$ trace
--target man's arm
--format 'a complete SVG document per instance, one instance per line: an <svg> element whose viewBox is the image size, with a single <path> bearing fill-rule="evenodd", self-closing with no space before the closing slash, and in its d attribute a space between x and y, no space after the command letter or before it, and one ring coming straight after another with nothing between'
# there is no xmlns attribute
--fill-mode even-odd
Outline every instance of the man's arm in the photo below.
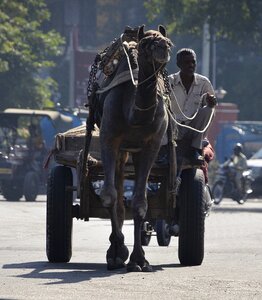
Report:
<svg viewBox="0 0 262 300"><path fill-rule="evenodd" d="M245 157L241 156L240 156L237 164L236 167L237 170L242 171L246 170L248 168L247 163L247 161Z"/></svg>
<svg viewBox="0 0 262 300"><path fill-rule="evenodd" d="M246 157L243 156L242 163L243 170L249 169L248 168L247 161Z"/></svg>
<svg viewBox="0 0 262 300"><path fill-rule="evenodd" d="M205 81L203 85L202 90L203 94L205 93L209 93L211 95L215 95L215 92L213 87L209 79L207 78L205 78Z"/></svg>

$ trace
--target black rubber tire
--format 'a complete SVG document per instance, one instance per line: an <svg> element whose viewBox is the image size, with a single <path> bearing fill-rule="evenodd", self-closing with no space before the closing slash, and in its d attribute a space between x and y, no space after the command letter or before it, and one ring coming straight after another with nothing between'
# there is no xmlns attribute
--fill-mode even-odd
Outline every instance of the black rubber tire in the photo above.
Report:
<svg viewBox="0 0 262 300"><path fill-rule="evenodd" d="M47 189L47 205L46 228L46 252L49 262L69 262L72 255L72 228L73 224L72 219L72 214L73 194L72 190L66 190L66 186L73 186L73 178L71 169L64 166L55 166L51 171L48 178Z"/></svg>
<svg viewBox="0 0 262 300"><path fill-rule="evenodd" d="M171 236L169 233L169 229L168 225L165 220L161 219L159 219L156 221L155 228L157 236L157 241L159 246L167 246L170 244Z"/></svg>
<svg viewBox="0 0 262 300"><path fill-rule="evenodd" d="M222 201L224 192L224 185L221 181L217 181L217 183L216 181L212 188L212 195L214 200L214 204L218 205Z"/></svg>
<svg viewBox="0 0 262 300"><path fill-rule="evenodd" d="M33 171L30 171L26 173L24 181L23 190L23 191L25 198L26 201L35 201L39 191L39 187L40 183L39 177L37 173Z"/></svg>
<svg viewBox="0 0 262 300"><path fill-rule="evenodd" d="M201 265L204 257L204 242L205 220L205 204L204 189L205 181L203 171L199 169L187 169L182 172L182 180L179 195L179 205L180 209L179 222L179 241L178 252L179 260L182 265L189 266Z"/></svg>
<svg viewBox="0 0 262 300"><path fill-rule="evenodd" d="M7 201L19 201L21 197L22 199L23 193L23 192L21 184L17 182L13 179L14 180L2 180L1 185L1 190L4 197Z"/></svg>

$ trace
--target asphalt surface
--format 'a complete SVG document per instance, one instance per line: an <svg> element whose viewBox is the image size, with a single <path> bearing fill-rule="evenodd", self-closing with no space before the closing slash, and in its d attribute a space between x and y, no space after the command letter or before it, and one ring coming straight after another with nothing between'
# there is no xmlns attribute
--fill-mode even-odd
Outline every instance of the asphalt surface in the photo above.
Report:
<svg viewBox="0 0 262 300"><path fill-rule="evenodd" d="M183 267L179 264L178 255L178 238L172 237L170 245L166 247L159 247L154 235L148 247L144 247L146 255L154 270L152 273L127 273L124 269L117 271L107 271L105 261L106 251L109 247L110 221L92 218L89 222L74 219L73 237L73 254L70 263L51 264L47 260L45 252L45 224L46 210L45 196L39 196L36 202L30 203L23 200L16 202L7 202L0 196L0 299L216 299L262 299L262 200L253 199L242 205L227 199L223 201L219 207L215 207L206 221L205 248L205 257L201 266L191 267ZM133 228L132 221L126 221L124 227L125 240L130 252L132 251L133 237Z"/></svg>

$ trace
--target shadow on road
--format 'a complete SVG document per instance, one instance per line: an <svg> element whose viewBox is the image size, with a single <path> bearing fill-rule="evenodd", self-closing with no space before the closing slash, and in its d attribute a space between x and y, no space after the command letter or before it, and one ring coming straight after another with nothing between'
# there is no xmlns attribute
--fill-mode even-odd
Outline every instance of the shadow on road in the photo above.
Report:
<svg viewBox="0 0 262 300"><path fill-rule="evenodd" d="M3 269L33 269L29 273L15 276L20 278L41 279L52 280L52 282L45 283L45 285L60 284L74 283L78 283L83 281L87 281L96 278L104 278L116 275L117 274L126 274L126 268L112 271L107 271L105 263L57 263L53 264L48 262L36 261L37 262L16 263L3 265ZM153 272L161 271L165 268L173 268L184 267L179 264L165 264L161 265L153 266Z"/></svg>
<svg viewBox="0 0 262 300"><path fill-rule="evenodd" d="M230 207L226 207L216 206L212 208L212 210L211 215L213 211L215 213L221 212L226 213L262 213L262 208L255 207L253 208L249 207L245 207L241 205L242 206Z"/></svg>
<svg viewBox="0 0 262 300"><path fill-rule="evenodd" d="M118 270L113 272L107 271L106 264L102 263L56 263L54 264L46 262L39 261L35 262L29 262L23 263L7 264L2 267L5 269L33 269L30 273L16 276L22 278L40 279L55 280L44 284L48 285L53 284L59 284L76 283L93 279L94 278L98 278L109 277L113 275L118 274L125 273L125 269Z"/></svg>

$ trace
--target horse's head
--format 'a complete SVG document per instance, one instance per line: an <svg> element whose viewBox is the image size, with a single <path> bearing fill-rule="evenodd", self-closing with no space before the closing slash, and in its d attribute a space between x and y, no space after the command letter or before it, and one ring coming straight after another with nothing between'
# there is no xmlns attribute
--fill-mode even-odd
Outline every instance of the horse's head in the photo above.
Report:
<svg viewBox="0 0 262 300"><path fill-rule="evenodd" d="M159 31L153 30L144 31L144 25L139 28L138 35L138 52L148 59L148 61L160 66L162 65L164 66L170 59L171 48L174 46L170 39L166 37L166 30L164 26L159 25L158 30Z"/></svg>

